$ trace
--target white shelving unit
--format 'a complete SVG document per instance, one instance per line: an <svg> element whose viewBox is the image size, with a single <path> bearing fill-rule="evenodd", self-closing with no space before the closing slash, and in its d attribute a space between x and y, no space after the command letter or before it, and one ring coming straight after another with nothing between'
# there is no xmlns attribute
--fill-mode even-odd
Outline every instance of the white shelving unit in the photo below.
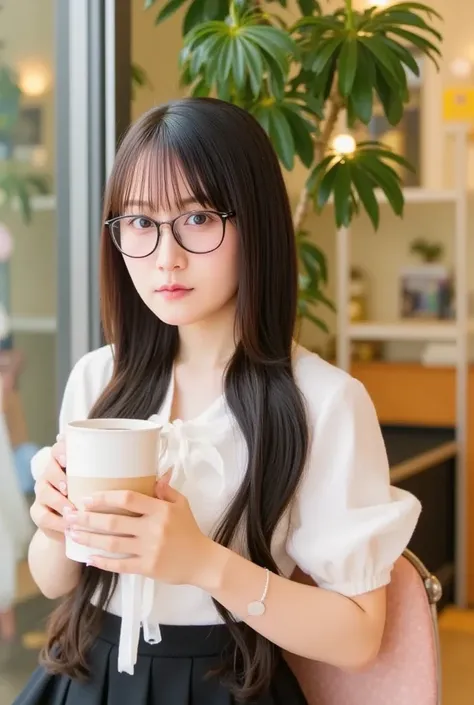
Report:
<svg viewBox="0 0 474 705"><path fill-rule="evenodd" d="M455 321L425 322L419 322L403 321L390 323L376 322L369 321L349 325L348 334L350 340L367 340L388 341L393 340L416 341L426 342L427 341L456 341L458 334L458 329ZM469 321L467 325L469 335L474 333L474 321Z"/></svg>
<svg viewBox="0 0 474 705"><path fill-rule="evenodd" d="M31 197L30 203L31 207L34 212L47 212L55 210L56 206L56 194L38 194ZM13 209L17 211L20 210L20 205L17 199L12 204Z"/></svg>
<svg viewBox="0 0 474 705"><path fill-rule="evenodd" d="M349 316L350 231L346 227L337 231L337 298L338 306L337 329L337 365L344 369L349 370L351 344L352 340L407 341L454 341L456 345L456 435L457 451L456 474L456 602L461 607L466 606L466 516L467 460L466 455L468 364L468 338L474 331L474 322L468 321L467 256L467 143L468 125L451 125L446 131L454 140L455 187L451 190L428 190L420 188L410 188L404 190L405 202L428 206L434 203L451 203L454 210L454 224L455 251L454 262L456 319L452 321L428 322L369 322L350 324ZM384 194L377 194L380 203L387 202Z"/></svg>
<svg viewBox="0 0 474 705"><path fill-rule="evenodd" d="M17 316L13 315L10 321L12 332L22 333L49 334L55 333L57 329L57 321L55 317L33 316Z"/></svg>
<svg viewBox="0 0 474 705"><path fill-rule="evenodd" d="M32 206L33 210L37 212L46 211L51 211L55 210L56 206L56 194L48 194L46 195L37 195L32 198Z"/></svg>
<svg viewBox="0 0 474 705"><path fill-rule="evenodd" d="M54 334L57 330L57 321L55 317L47 316L15 315L14 313L10 321L12 332L38 334ZM39 195L34 195L31 199L31 207L34 213L51 212L56 209L56 194L47 194L43 195ZM17 201L13 207L19 210L19 205Z"/></svg>

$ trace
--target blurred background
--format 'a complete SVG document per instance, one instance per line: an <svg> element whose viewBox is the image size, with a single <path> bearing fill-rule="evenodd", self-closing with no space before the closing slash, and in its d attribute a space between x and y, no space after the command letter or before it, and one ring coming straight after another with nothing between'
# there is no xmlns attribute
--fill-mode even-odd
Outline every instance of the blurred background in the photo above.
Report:
<svg viewBox="0 0 474 705"><path fill-rule="evenodd" d="M327 41L316 20L295 37L305 52L317 50L310 62L290 63L288 76L277 76L265 106L255 89L247 105L268 130L281 160L295 217L302 274L298 336L302 343L360 378L374 399L389 453L394 483L417 494L425 510L410 547L440 581L444 595L438 606L443 672L443 702L452 705L472 703L474 688L474 486L474 434L468 434L474 411L474 245L474 6L462 0L438 0L427 4L441 16L420 14L434 33L415 23L434 48L403 35L408 26L395 14L412 61L406 58L404 79L394 68L384 101L383 76L363 86L362 50L344 49L345 55L317 53L318 42ZM10 703L32 671L44 639L44 620L54 605L40 597L27 571L25 547L31 531L28 507L33 489L28 462L37 448L52 443L56 435L58 408L68 373L80 356L101 344L97 274L102 192L120 136L129 123L150 107L184 95L211 93L235 101L239 81L229 58L228 81L214 82L211 58L201 46L209 86L201 84L202 74L189 75L188 52L194 50L185 32L212 18L223 19L234 2L193 0L41 0L0 0L0 370L3 392L0 431L0 537L0 550L6 558L0 569L0 705ZM260 2L271 15L280 15L283 34L300 18L330 16L339 8L359 14L376 5L376 13L390 9L391 2ZM359 142L378 140L413 166L408 165ZM333 57L340 78L319 80ZM344 170L350 159L360 170L347 181ZM283 105L278 82L286 79L285 96L294 106ZM321 172L316 169L325 154L333 158ZM379 162L388 163L392 172L380 171ZM375 59L385 66L384 47Z"/></svg>

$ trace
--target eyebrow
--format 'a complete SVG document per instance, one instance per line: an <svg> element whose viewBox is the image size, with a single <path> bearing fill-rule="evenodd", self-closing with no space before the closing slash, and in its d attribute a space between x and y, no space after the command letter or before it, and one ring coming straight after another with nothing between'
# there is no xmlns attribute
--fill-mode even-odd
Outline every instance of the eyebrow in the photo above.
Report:
<svg viewBox="0 0 474 705"><path fill-rule="evenodd" d="M124 204L125 208L133 207L137 207L150 209L150 205L149 202L142 200L129 200ZM184 207L194 204L199 205L199 202L194 198L190 197L183 200L180 205Z"/></svg>

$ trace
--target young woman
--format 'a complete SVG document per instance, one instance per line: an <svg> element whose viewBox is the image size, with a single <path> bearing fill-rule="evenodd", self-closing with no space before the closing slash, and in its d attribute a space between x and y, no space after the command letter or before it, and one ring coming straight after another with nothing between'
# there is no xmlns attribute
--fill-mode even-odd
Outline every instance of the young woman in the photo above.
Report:
<svg viewBox="0 0 474 705"><path fill-rule="evenodd" d="M108 345L85 356L75 366L66 387L60 421L61 431L69 421L86 417L157 418L168 447L159 464L156 499L132 493L110 492L86 499L77 512L68 504L63 445L58 444L38 479L32 516L39 527L30 548L30 568L41 590L49 597L67 596L52 618L42 664L17 700L17 705L227 705L240 699L260 705L304 705L305 699L281 654L285 650L346 669L359 669L376 657L385 623L385 592L392 566L410 539L420 511L419 502L408 493L390 487L386 453L373 405L361 383L293 342L297 296L297 262L290 209L279 164L265 133L250 115L235 106L211 99L185 99L151 110L132 126L120 147L107 190L101 248L102 316ZM117 670L121 606L120 591L125 574L139 574L155 581L150 620L162 632L159 644L141 637L133 676ZM88 567L71 562L63 555L65 529L79 542L95 548L133 555L127 559L94 558ZM296 566L312 577L316 585L304 585L290 579ZM118 507L138 513L138 517L113 514ZM110 508L110 514L93 512L97 502Z"/></svg>

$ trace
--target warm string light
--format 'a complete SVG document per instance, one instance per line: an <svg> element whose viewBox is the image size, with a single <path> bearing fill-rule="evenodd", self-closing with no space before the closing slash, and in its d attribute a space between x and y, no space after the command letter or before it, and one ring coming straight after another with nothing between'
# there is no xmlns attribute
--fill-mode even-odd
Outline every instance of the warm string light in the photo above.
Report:
<svg viewBox="0 0 474 705"><path fill-rule="evenodd" d="M455 78L462 79L467 79L471 76L472 70L472 64L470 60L464 57L457 57L449 64L449 68L451 73Z"/></svg>
<svg viewBox="0 0 474 705"><path fill-rule="evenodd" d="M356 142L353 136L349 134L338 134L332 142L332 146L335 152L341 155L349 155L354 153L356 149Z"/></svg>
<svg viewBox="0 0 474 705"><path fill-rule="evenodd" d="M23 94L30 97L38 97L44 94L48 88L50 83L50 77L46 68L40 65L29 65L24 67L20 68L19 77L19 86Z"/></svg>

